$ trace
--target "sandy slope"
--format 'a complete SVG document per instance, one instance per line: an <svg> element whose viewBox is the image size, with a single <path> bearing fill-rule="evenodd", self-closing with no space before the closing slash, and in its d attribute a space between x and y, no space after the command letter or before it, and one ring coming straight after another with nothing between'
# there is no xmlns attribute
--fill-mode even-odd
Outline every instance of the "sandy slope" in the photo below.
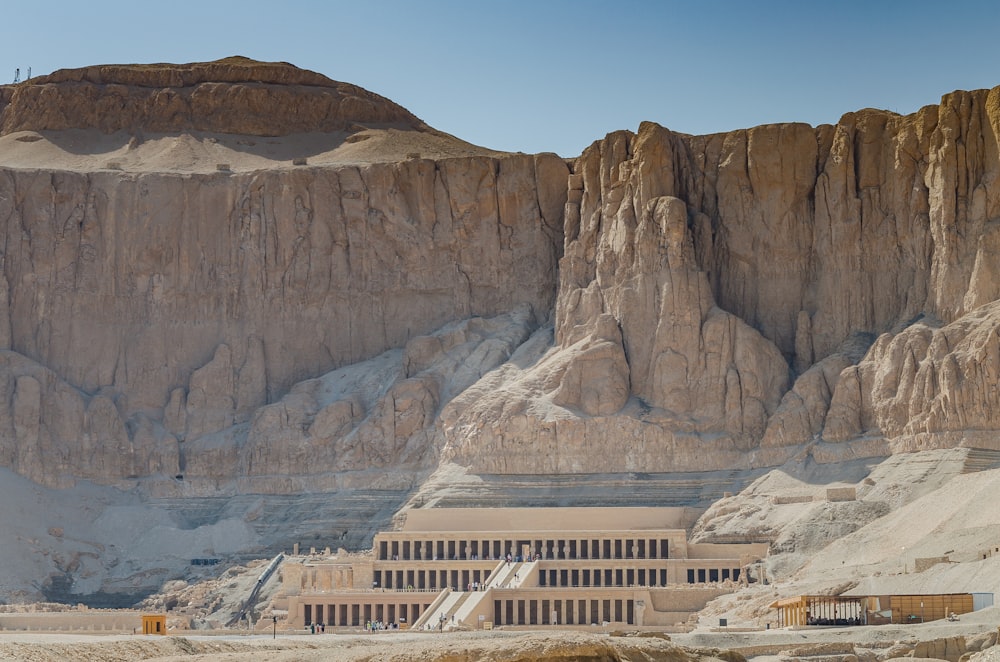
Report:
<svg viewBox="0 0 1000 662"><path fill-rule="evenodd" d="M175 134L134 135L123 132L104 134L96 130L22 131L0 136L0 167L80 171L117 170L128 172L206 173L218 171L220 166L234 172L300 167L292 163L303 158L309 166L360 165L376 162L392 162L415 158L441 158L472 156L496 156L502 153L475 146L443 133L418 131L390 126L376 126L349 133L312 133L273 137L244 136L198 132Z"/></svg>
<svg viewBox="0 0 1000 662"><path fill-rule="evenodd" d="M163 507L143 503L132 493L82 482L72 488L57 491L43 487L0 467L0 521L3 525L0 541L0 601L11 602L39 598L35 588L52 574L68 570L74 573L73 593L88 593L99 590L104 583L120 582L124 590L153 567L152 575L168 576L166 568L187 567L187 560L194 556L212 556L250 549L260 541L244 520L230 517L204 526L190 527ZM192 578L206 575L209 569L192 568ZM211 568L211 577L220 571Z"/></svg>
<svg viewBox="0 0 1000 662"><path fill-rule="evenodd" d="M912 594L977 592L994 593L1000 604L1000 522L1000 508L994 507L995 496L1000 490L1000 469L961 474L965 448L896 455L874 466L866 477L857 472L847 480L834 483L808 482L808 472L798 478L783 471L760 480L726 506L737 513L717 526L720 533L756 525L776 536L776 547L793 541L796 549L769 557L772 583L715 600L702 614L703 623L727 616L732 624L759 626L776 623L776 614L766 607L776 599L807 593L842 594ZM827 484L850 485L857 489L857 502L828 503L823 496ZM774 504L773 493L811 495L817 500L802 503ZM915 573L915 560L947 556L949 560Z"/></svg>

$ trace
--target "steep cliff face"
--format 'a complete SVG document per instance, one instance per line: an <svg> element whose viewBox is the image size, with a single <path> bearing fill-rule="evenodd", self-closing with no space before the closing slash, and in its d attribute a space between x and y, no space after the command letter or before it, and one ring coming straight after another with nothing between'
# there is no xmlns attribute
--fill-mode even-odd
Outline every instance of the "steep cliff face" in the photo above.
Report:
<svg viewBox="0 0 1000 662"><path fill-rule="evenodd" d="M190 176L0 171L0 215L6 247L3 272L7 295L2 318L6 347L38 361L87 395L107 391L124 422L181 440L197 438L248 420L253 412L300 380L371 357L457 319L501 313L525 302L543 316L552 304L562 202L537 193L538 189L561 188L566 166L554 156L513 156L501 159L473 158L439 162L417 160L356 168L294 170L243 175ZM46 409L42 418L62 415Z"/></svg>
<svg viewBox="0 0 1000 662"><path fill-rule="evenodd" d="M567 247L588 241L586 227L606 228L617 213L638 217L649 200L659 195L676 195L687 203L699 266L709 273L718 305L748 321L802 368L831 353L852 331L883 332L923 311L949 322L995 296L977 272L977 252L989 249L989 222L1000 215L997 150L1000 90L948 94L939 105L905 117L871 109L847 115L835 126L775 125L704 137L679 136L653 125L644 125L637 135L613 134L584 154L584 192L580 206L580 233L567 221Z"/></svg>
<svg viewBox="0 0 1000 662"><path fill-rule="evenodd" d="M0 170L0 213L5 245L0 302L0 346L12 351L4 367L8 397L0 407L5 462L28 475L57 485L65 473L104 481L177 472L216 481L227 475L271 491L288 476L453 460L476 472L541 474L724 469L779 464L804 443L888 439L868 449L914 448L932 433L992 428L996 393L982 364L995 323L989 304L1000 296L995 226L1000 218L999 89L956 93L908 117L870 109L847 115L836 126L774 125L701 137L676 134L653 123L597 141L569 168L556 156L478 154L234 172L152 172L129 169L43 170L13 166ZM259 118L279 118L287 130L342 131L346 143L370 138L353 124L391 122L403 131L449 140L385 99L292 67L232 59L203 65L93 68L56 74L2 90L2 127L30 145L55 141L62 130L135 131L207 130L275 135ZM451 352L453 341L428 340L452 322L523 312L527 320L502 341L485 337L475 380L385 371L364 362L403 346L416 366L421 352ZM316 381L350 365L369 365L381 381L331 399ZM66 457L57 469L30 469L32 456ZM112 121L99 107L109 98L125 108ZM215 124L228 106L247 109L224 126ZM272 105L243 102L259 90ZM328 106L312 112L318 94Z"/></svg>
<svg viewBox="0 0 1000 662"><path fill-rule="evenodd" d="M967 322L943 330L935 356L940 360L969 326L994 326L998 321L980 306L997 298L996 279L992 273L993 227L1000 218L1000 89L947 95L940 104L906 117L870 110L847 115L835 127L768 126L711 137L678 136L653 125L642 126L638 135L613 134L582 156L583 193L579 203L570 201L559 300L558 342L571 344L573 329L593 315L576 313L591 291L621 288L646 305L623 307L620 300L597 302L595 312L611 312L622 325L626 351L650 372L633 369L633 392L655 406L686 414L688 402L729 403L731 391L720 384L710 393L690 371L690 358L669 372L689 372L675 399L656 398L656 371L659 361L675 361L673 351L654 348L665 316L610 256L657 248L670 259L672 243L668 233L643 241L641 220L632 239L627 233L643 215L660 204L658 196L677 196L687 202L686 226L692 237L692 253L712 284L711 292L720 307L746 321L784 354L809 400L823 405L839 382L828 364L819 390L809 367L841 351L858 334L897 332L921 315L953 323L976 310ZM865 362L897 377L862 383L863 410L893 409L884 399L900 400L895 382L908 382L904 348L923 334L911 329L901 339L881 338ZM952 376L930 386L928 363L921 376L924 389L910 399L907 415L921 422L893 423L884 415L874 429L890 438L921 428L955 389L955 382L981 373L969 362L956 370L954 358L943 371ZM815 417L784 443L802 443L820 431ZM766 356L756 339L740 342L754 356ZM704 340L698 349L704 358L718 353ZM971 410L989 408L969 393ZM647 320L629 333L631 323L643 314ZM993 424L978 417L965 428ZM712 328L703 315L692 327ZM750 435L759 441L759 426Z"/></svg>
<svg viewBox="0 0 1000 662"><path fill-rule="evenodd" d="M991 385L991 339L1000 321L988 303L997 298L995 227L1000 216L1000 88L947 95L941 103L905 117L870 109L847 115L835 126L777 125L702 137L675 134L654 124L644 124L637 134L614 132L585 151L570 178L553 345L530 371L516 371L475 400L471 394L457 400L443 416L447 456L485 472L535 466L539 472L695 470L780 462L802 443L886 439L890 445L869 443L863 452L914 449L929 445L994 444L989 437L969 430L995 430L1000 395ZM537 457L520 462L510 459L523 453Z"/></svg>
<svg viewBox="0 0 1000 662"><path fill-rule="evenodd" d="M177 445L221 434L240 442L259 408L284 396L294 384L376 356L456 320L501 314L524 306L544 319L553 304L568 167L552 154L418 158L322 167L292 167L284 161L265 171L147 172L120 166L83 171L0 168L0 227L4 244L0 298L0 347L15 352L2 369L8 397L0 405L3 457L21 473L51 484L63 484L70 475L109 483L132 477L184 474L189 457ZM60 128L116 130L138 126L145 132L195 128L269 135L273 128L254 124L262 116L287 131L326 131L357 122L404 122L408 133L433 133L461 153L477 151L423 125L404 110L378 96L287 65L268 65L235 59L202 65L94 68L61 72L14 87L2 116L3 131L20 131L28 147L85 142L86 133L62 134ZM155 101L178 90L207 104L178 110ZM244 85L267 88L265 107L245 104ZM339 96L340 102L310 115L314 94ZM214 477L242 475L240 464L217 466ZM120 101L122 112L108 113L101 104Z"/></svg>

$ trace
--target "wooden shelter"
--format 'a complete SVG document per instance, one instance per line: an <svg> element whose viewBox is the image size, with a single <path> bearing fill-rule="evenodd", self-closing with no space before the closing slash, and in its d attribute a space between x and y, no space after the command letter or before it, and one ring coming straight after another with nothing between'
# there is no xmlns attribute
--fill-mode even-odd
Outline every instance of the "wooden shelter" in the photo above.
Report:
<svg viewBox="0 0 1000 662"><path fill-rule="evenodd" d="M930 595L828 596L804 595L774 601L770 607L779 611L779 627L792 626L830 626L898 624L921 622L941 619L953 614L964 614L974 611L973 594L934 594Z"/></svg>
<svg viewBox="0 0 1000 662"><path fill-rule="evenodd" d="M803 595L776 601L769 606L779 610L779 627L814 625L864 625L868 623L866 619L867 613L865 607L866 596L819 596Z"/></svg>

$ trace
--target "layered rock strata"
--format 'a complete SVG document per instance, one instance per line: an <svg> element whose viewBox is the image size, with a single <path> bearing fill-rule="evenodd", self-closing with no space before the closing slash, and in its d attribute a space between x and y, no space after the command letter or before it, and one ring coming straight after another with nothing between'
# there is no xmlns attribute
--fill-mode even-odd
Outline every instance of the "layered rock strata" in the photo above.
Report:
<svg viewBox="0 0 1000 662"><path fill-rule="evenodd" d="M118 131L165 133L187 131L206 131L261 136L276 136L309 131L345 131L357 124L394 124L422 130L432 130L407 110L389 100L354 85L342 83L286 63L261 63L238 56L208 63L139 65L105 65L59 71L0 89L0 134L29 130L38 131L94 128L106 133Z"/></svg>
<svg viewBox="0 0 1000 662"><path fill-rule="evenodd" d="M570 176L553 348L539 355L535 377L512 376L504 388L504 406L487 404L501 388L459 399L445 414L446 455L486 472L507 470L516 456L518 471L533 466L540 472L619 470L692 470L780 462L803 443L888 439L892 445L870 443L863 452L994 441L968 430L995 430L1000 395L990 385L990 336L1000 321L987 304L998 296L993 266L994 227L1000 218L1000 89L954 93L908 117L869 109L844 116L836 126L774 125L708 136L684 136L647 122L636 133L615 132L584 151Z"/></svg>
<svg viewBox="0 0 1000 662"><path fill-rule="evenodd" d="M808 387L809 367L831 356L854 334L896 333L921 315L951 323L976 310L964 328L996 318L980 306L996 298L996 281L989 274L993 226L1000 217L998 142L1000 135L1000 89L947 95L940 104L906 117L870 110L847 115L835 126L780 125L705 137L681 136L647 124L636 135L614 134L587 151L581 159L582 195L567 207L566 255L562 260L558 340L566 346L574 341L574 328L603 312L611 312L625 330L639 315L646 317L636 333L624 333L626 354L645 358L666 316L654 313L657 304L623 307L621 298L586 298L595 289L623 288L642 302L641 290L611 257L656 249L670 257L670 241L642 239L642 216L665 195L685 200L693 253L719 306L746 321L785 355L790 368L801 374L795 387L817 393L805 399L823 403L837 387L836 366L825 366L822 388ZM975 376L970 363L910 400L908 415L931 427L938 394L950 400L962 375ZM884 337L868 356L886 372L908 374L903 350L888 356L885 348L908 343ZM707 395L689 372L680 391L696 402L725 402L729 391L722 387ZM816 414L784 443L801 443L820 432ZM633 393L649 398L649 374L633 369ZM674 355L661 350L636 363L652 370ZM875 401L894 393L892 382L862 389ZM685 413L684 399L654 398L650 404ZM878 431L891 437L908 431L883 419ZM954 346L943 338L963 334L958 329L941 335L940 348ZM718 353L702 343L702 358ZM594 310L577 314L586 301ZM978 419L969 426L994 423Z"/></svg>
<svg viewBox="0 0 1000 662"><path fill-rule="evenodd" d="M286 392L295 382L372 357L453 320L507 311L524 302L544 316L552 302L562 206L559 196L538 192L560 188L567 168L556 156L513 156L501 159L474 158L440 162L418 160L356 168L302 170L235 175L195 176L0 171L0 212L5 244L0 322L4 346L45 365L86 395L107 394L118 429L151 430L152 436L191 440L249 420L256 409ZM56 427L75 409L43 404L39 419ZM7 444L17 448L29 440L14 432ZM72 444L72 433L56 445Z"/></svg>
<svg viewBox="0 0 1000 662"><path fill-rule="evenodd" d="M835 126L774 125L708 136L685 136L650 123L597 141L569 168L555 155L478 156L234 173L195 174L0 170L0 212L5 244L0 303L0 345L14 353L5 364L8 398L0 410L8 463L77 446L72 430L94 430L90 463L67 460L60 470L102 480L175 472L210 481L246 479L258 489L295 489L296 475L454 461L474 472L530 474L693 471L776 465L805 445L889 439L868 452L942 444L966 443L968 429L995 430L990 352L1000 280L995 273L995 227L1000 219L999 89L956 93L907 117L870 109L847 115ZM351 130L350 122L391 122L414 132L433 131L387 100L291 67L235 59L202 65L94 68L57 74L3 90L2 129L209 130L269 135L260 119L283 107L286 130ZM475 379L409 374L441 340L418 340L454 321L508 314L531 319ZM314 379L353 364L374 370L393 405L359 391L330 399ZM403 381L364 362L407 346ZM90 98L122 101L119 124L104 124ZM217 109L233 103L248 110L223 126ZM142 452L120 467L125 443ZM276 105L245 103L252 89ZM86 108L68 121L68 102ZM308 110L319 93L327 110ZM18 468L40 480L47 473Z"/></svg>
<svg viewBox="0 0 1000 662"><path fill-rule="evenodd" d="M399 161L228 173L135 172L115 168L83 172L0 167L0 232L3 237L2 277L0 277L0 349L11 351L1 368L6 398L0 403L0 455L7 465L46 484L64 484L74 476L104 482L186 474L190 457L179 444L221 436L243 443L250 424L296 384L340 367L360 363L455 321L524 309L543 318L553 306L568 166L556 155L467 156L435 160L414 155ZM3 90L0 133L32 129L30 141L58 140L63 128L133 132L134 141L153 132L202 130L265 135L295 131L353 131L356 124L391 123L407 132L434 133L440 141L460 142L432 130L392 101L286 64L257 63L240 58L195 65L106 66L52 73ZM216 465L212 478L222 482L252 471L248 462ZM272 464L272 471L310 471L307 465ZM257 428L249 427L250 447L256 448Z"/></svg>

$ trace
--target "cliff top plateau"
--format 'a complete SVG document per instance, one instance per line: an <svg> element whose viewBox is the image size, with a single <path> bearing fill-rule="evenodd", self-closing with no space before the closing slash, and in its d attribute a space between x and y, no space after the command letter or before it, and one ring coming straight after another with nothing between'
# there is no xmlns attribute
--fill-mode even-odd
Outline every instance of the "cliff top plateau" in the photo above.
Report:
<svg viewBox="0 0 1000 662"><path fill-rule="evenodd" d="M377 94L286 63L264 63L241 57L231 57L209 63L126 65L100 65L58 71L13 85L0 86L0 164L10 167L60 169L83 171L102 170L181 172L220 170L238 171L277 168L282 163L320 165L494 154L429 127L406 109Z"/></svg>

